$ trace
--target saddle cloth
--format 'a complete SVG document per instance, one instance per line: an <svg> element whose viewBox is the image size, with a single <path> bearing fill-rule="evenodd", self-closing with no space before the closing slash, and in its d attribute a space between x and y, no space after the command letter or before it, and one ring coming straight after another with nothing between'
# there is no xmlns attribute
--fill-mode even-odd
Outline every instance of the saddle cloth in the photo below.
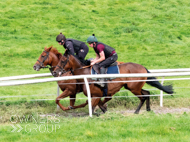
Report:
<svg viewBox="0 0 190 142"><path fill-rule="evenodd" d="M106 68L106 73L109 74L120 74L119 68L117 64L116 66L110 66ZM91 70L91 74L93 75L98 74L100 73L97 73L94 69L93 67ZM97 81L97 78L90 78L93 80ZM111 80L116 78L109 78Z"/></svg>

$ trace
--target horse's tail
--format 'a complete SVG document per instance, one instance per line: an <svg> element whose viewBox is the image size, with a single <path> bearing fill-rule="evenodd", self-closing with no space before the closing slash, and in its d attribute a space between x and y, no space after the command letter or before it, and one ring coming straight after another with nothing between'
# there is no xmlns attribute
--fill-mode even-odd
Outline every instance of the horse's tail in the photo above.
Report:
<svg viewBox="0 0 190 142"><path fill-rule="evenodd" d="M174 93L173 88L173 86L172 85L162 86L164 85L160 84L159 80L158 82L155 77L148 77L147 80L155 80L153 81L147 81L146 83L161 90L169 94L173 94ZM151 72L146 69L148 74L149 73Z"/></svg>

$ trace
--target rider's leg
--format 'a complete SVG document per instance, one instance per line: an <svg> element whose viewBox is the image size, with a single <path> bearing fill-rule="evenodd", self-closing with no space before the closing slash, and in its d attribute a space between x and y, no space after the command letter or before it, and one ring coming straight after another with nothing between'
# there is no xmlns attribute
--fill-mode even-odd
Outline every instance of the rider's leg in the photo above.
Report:
<svg viewBox="0 0 190 142"><path fill-rule="evenodd" d="M86 65L90 65L90 61L86 60L85 59L86 56L89 50L88 46L84 43L85 44L81 44L80 46L80 50L79 50L77 54L76 52L77 55L79 60Z"/></svg>
<svg viewBox="0 0 190 142"><path fill-rule="evenodd" d="M102 87L106 86L105 85L105 79L104 78L100 78L99 81L100 83L98 84ZM102 67L100 67L100 74L105 74L106 68Z"/></svg>

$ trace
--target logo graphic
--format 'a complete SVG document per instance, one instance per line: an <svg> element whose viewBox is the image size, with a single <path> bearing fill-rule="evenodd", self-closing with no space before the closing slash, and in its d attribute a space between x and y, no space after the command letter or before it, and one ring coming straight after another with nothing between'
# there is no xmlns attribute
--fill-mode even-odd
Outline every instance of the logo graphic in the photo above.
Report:
<svg viewBox="0 0 190 142"><path fill-rule="evenodd" d="M42 133L49 132L47 133L56 132L56 130L60 129L60 125L58 125L60 121L57 117L60 117L56 115L38 115L34 117L33 115L23 116L16 115L12 115L10 119L11 125L13 129L11 132L20 133L18 132L24 131L28 133L34 131ZM20 123L24 124L22 125L18 124Z"/></svg>
<svg viewBox="0 0 190 142"><path fill-rule="evenodd" d="M14 129L10 132L15 132L17 129L18 126L18 131L16 132L20 132L23 128L18 124L16 124L17 127L14 126L16 125L11 125L13 128Z"/></svg>

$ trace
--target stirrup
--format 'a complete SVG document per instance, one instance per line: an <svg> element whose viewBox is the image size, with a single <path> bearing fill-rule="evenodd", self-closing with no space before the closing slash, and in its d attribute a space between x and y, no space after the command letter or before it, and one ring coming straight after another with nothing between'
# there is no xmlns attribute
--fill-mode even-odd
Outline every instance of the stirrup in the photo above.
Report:
<svg viewBox="0 0 190 142"><path fill-rule="evenodd" d="M100 86L100 87L104 87L105 85L104 80L99 80L96 84Z"/></svg>

